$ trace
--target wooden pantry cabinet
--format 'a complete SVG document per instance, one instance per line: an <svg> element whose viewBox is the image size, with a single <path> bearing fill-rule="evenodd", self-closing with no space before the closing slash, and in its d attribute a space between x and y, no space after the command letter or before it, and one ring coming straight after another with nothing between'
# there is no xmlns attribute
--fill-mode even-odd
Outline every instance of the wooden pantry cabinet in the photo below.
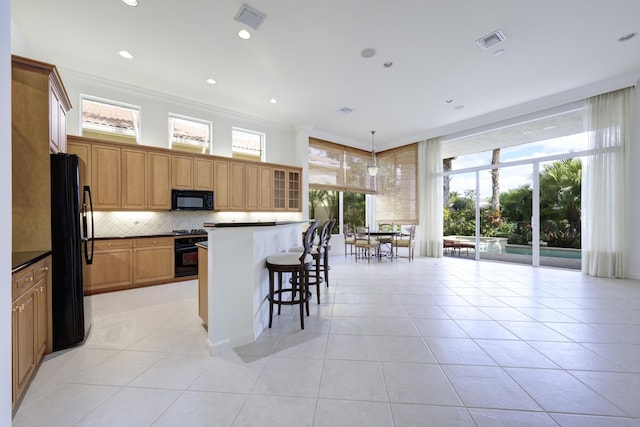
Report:
<svg viewBox="0 0 640 427"><path fill-rule="evenodd" d="M51 339L52 333L50 321L51 317L50 264L50 255L32 265L12 274L12 294L13 298L12 309L12 402L14 406L19 402L43 356L51 351Z"/></svg>
<svg viewBox="0 0 640 427"><path fill-rule="evenodd" d="M71 105L56 67L49 64L18 56L11 56L11 111L12 201L12 251L17 252L27 252L33 250L47 250L51 248L50 209L50 153L64 152L66 148L66 115Z"/></svg>
<svg viewBox="0 0 640 427"><path fill-rule="evenodd" d="M85 285L85 293L92 294L126 289L150 285L170 282L174 280L174 237L146 237L141 238L101 239L95 241L94 256L93 264L89 268L89 279Z"/></svg>

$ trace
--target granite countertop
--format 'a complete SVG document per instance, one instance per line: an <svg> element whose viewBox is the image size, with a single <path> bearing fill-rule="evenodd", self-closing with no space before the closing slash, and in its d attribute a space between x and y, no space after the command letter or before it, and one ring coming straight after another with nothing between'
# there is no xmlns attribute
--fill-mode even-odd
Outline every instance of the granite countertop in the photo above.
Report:
<svg viewBox="0 0 640 427"><path fill-rule="evenodd" d="M255 222L228 222L208 223L204 223L204 227L220 228L237 227L245 227L268 226L272 226L302 223L308 223L308 221L257 221Z"/></svg>
<svg viewBox="0 0 640 427"><path fill-rule="evenodd" d="M40 251L16 252L12 252L12 274L17 272L31 265L45 257L51 254L51 250L42 250Z"/></svg>
<svg viewBox="0 0 640 427"><path fill-rule="evenodd" d="M168 232L164 233L143 234L137 235L129 235L107 236L102 236L93 238L96 240L106 240L119 239L142 238L165 237L194 237L207 236L207 233L197 234L189 234L181 233Z"/></svg>
<svg viewBox="0 0 640 427"><path fill-rule="evenodd" d="M201 247L208 250L208 241L201 241L203 242L198 242L197 241L196 246Z"/></svg>

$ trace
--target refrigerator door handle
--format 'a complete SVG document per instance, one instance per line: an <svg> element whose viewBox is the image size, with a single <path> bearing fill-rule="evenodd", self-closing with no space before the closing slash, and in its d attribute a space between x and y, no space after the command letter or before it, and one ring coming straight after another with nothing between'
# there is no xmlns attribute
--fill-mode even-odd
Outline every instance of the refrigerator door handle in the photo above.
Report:
<svg viewBox="0 0 640 427"><path fill-rule="evenodd" d="M93 209L92 196L91 192L90 187L85 185L83 189L83 203L82 207L83 229L84 254L87 265L91 265L93 260L94 250L94 222ZM91 238L88 237L87 210L87 194L89 199L89 211L91 218ZM89 247L89 240L91 243L91 255L89 255L88 245Z"/></svg>

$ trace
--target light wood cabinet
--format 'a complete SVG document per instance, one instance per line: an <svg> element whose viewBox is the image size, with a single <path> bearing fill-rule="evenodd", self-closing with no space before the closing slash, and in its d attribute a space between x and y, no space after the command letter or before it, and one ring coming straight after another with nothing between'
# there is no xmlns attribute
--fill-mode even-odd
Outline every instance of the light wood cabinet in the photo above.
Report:
<svg viewBox="0 0 640 427"><path fill-rule="evenodd" d="M50 274L49 267L51 257L47 257L13 275L12 280L13 284L12 289L13 300L12 309L12 401L14 405L20 400L26 389L36 368L45 354L51 352L51 313Z"/></svg>
<svg viewBox="0 0 640 427"><path fill-rule="evenodd" d="M260 189L259 194L259 210L265 211L269 211L273 210L274 202L274 193L273 186L274 182L273 171L272 167L266 166L260 166L260 180L259 185Z"/></svg>
<svg viewBox="0 0 640 427"><path fill-rule="evenodd" d="M299 169L287 168L282 168L273 167L273 210L296 211L301 211L300 195L301 191L301 183L300 179L301 173Z"/></svg>
<svg viewBox="0 0 640 427"><path fill-rule="evenodd" d="M198 245L198 260L199 258L198 267L198 316L202 319L205 326L208 326L208 250Z"/></svg>
<svg viewBox="0 0 640 427"><path fill-rule="evenodd" d="M80 185L82 186L86 185L91 186L91 151L92 153L91 144L81 141L79 137L69 136L67 142L67 152L70 154L74 154L78 156L78 164Z"/></svg>
<svg viewBox="0 0 640 427"><path fill-rule="evenodd" d="M49 147L51 153L66 152L67 148L66 121L67 112L71 106L61 82L51 76L50 79L49 100L50 104L49 111L50 140Z"/></svg>
<svg viewBox="0 0 640 427"><path fill-rule="evenodd" d="M168 237L164 238L150 238L134 239L133 244L133 281L135 285L140 285L150 283L157 283L160 281L167 281L174 278L174 241L173 237Z"/></svg>
<svg viewBox="0 0 640 427"><path fill-rule="evenodd" d="M212 159L207 159L196 157L194 159L194 174L193 178L194 182L193 187L195 190L214 191L214 186L213 175L214 163Z"/></svg>
<svg viewBox="0 0 640 427"><path fill-rule="evenodd" d="M81 137L69 136L68 151L80 157L80 180L92 186L95 210L171 210L171 189L191 189L205 191L214 191L214 205L216 211L301 211L301 169L257 162L195 154L173 154L168 150L100 141Z"/></svg>
<svg viewBox="0 0 640 427"><path fill-rule="evenodd" d="M13 396L14 402L18 401L28 384L36 365L35 338L35 292L30 291L15 300L12 308L13 314L12 332L13 336Z"/></svg>
<svg viewBox="0 0 640 427"><path fill-rule="evenodd" d="M122 149L122 209L141 210L151 209L156 210L169 210L171 206L170 157L169 155L141 149Z"/></svg>
<svg viewBox="0 0 640 427"><path fill-rule="evenodd" d="M66 112L72 108L56 67L53 65L17 56L12 56L11 81L11 148L12 164L11 169L12 201L12 250L17 253L51 248L50 204L50 152L64 151L66 146Z"/></svg>
<svg viewBox="0 0 640 427"><path fill-rule="evenodd" d="M193 156L185 155L172 155L172 188L177 189L193 189Z"/></svg>
<svg viewBox="0 0 640 427"><path fill-rule="evenodd" d="M124 209L131 209L144 210L147 206L146 198L147 192L147 153L144 151L125 148L122 151L122 196L121 207Z"/></svg>
<svg viewBox="0 0 640 427"><path fill-rule="evenodd" d="M240 162L230 161L230 168L229 190L230 198L230 209L236 211L241 211L245 210L245 164Z"/></svg>
<svg viewBox="0 0 640 427"><path fill-rule="evenodd" d="M148 171L147 172L148 177L147 184L147 208L157 210L171 210L171 156L167 154L155 152L149 152L147 160Z"/></svg>
<svg viewBox="0 0 640 427"><path fill-rule="evenodd" d="M174 237L160 237L153 237L112 239L99 239L95 241L93 264L89 268L89 277L85 284L85 294L94 294L176 281L175 272Z"/></svg>
<svg viewBox="0 0 640 427"><path fill-rule="evenodd" d="M292 211L301 211L301 206L300 197L301 189L300 172L296 170L287 170L287 210Z"/></svg>
<svg viewBox="0 0 640 427"><path fill-rule="evenodd" d="M85 293L91 294L106 290L127 289L132 283L131 265L132 259L132 243L131 239L113 239L111 240L96 240L94 243L94 255L93 262L89 269L89 280L85 288Z"/></svg>
<svg viewBox="0 0 640 427"><path fill-rule="evenodd" d="M216 159L214 162L214 184L215 188L214 193L214 204L215 210L229 210L231 205L229 190L230 163L228 160Z"/></svg>
<svg viewBox="0 0 640 427"><path fill-rule="evenodd" d="M121 149L108 145L102 145L92 144L91 161L91 186L93 197L94 209L101 210L113 210L121 207Z"/></svg>
<svg viewBox="0 0 640 427"><path fill-rule="evenodd" d="M256 211L260 210L260 168L259 164L251 164L247 163L245 166L245 201L244 206L247 211Z"/></svg>

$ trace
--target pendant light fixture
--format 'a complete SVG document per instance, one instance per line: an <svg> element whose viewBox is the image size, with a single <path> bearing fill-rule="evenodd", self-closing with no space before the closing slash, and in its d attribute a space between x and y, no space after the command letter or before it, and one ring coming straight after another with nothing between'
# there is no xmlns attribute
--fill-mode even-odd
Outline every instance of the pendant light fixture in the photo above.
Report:
<svg viewBox="0 0 640 427"><path fill-rule="evenodd" d="M372 157L371 160L371 164L367 167L368 173L370 176L375 177L377 174L379 169L376 162L376 159L374 147L374 135L376 131L372 129L371 133L372 137L372 149L371 153Z"/></svg>

